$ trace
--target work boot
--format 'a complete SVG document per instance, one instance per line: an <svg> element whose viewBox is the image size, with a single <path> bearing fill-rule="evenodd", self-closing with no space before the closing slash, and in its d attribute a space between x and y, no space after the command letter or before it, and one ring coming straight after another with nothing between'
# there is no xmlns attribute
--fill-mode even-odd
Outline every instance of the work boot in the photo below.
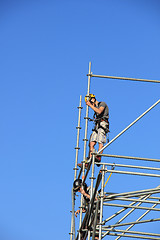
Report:
<svg viewBox="0 0 160 240"><path fill-rule="evenodd" d="M83 163L79 163L78 165L81 169L83 167ZM88 167L88 163L85 163L85 169L89 168Z"/></svg>
<svg viewBox="0 0 160 240"><path fill-rule="evenodd" d="M95 158L95 163L100 163L101 161L101 156L98 156L98 154ZM101 166L96 164L98 168L99 167Z"/></svg>

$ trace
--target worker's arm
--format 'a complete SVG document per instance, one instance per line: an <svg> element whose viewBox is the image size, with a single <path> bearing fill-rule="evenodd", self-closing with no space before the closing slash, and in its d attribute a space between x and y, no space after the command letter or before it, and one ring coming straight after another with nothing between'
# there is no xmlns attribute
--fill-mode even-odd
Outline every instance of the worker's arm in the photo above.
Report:
<svg viewBox="0 0 160 240"><path fill-rule="evenodd" d="M78 213L79 214L80 213L80 209L75 212L75 213L76 218ZM83 213L87 211L83 208L82 211Z"/></svg>
<svg viewBox="0 0 160 240"><path fill-rule="evenodd" d="M80 213L80 209L75 212L75 213L76 218L78 213L79 214Z"/></svg>
<svg viewBox="0 0 160 240"><path fill-rule="evenodd" d="M80 188L79 192L81 192L81 194L82 194L88 198L89 199L90 199L90 195L85 192L84 189ZM95 200L97 201L98 200L95 196Z"/></svg>
<svg viewBox="0 0 160 240"><path fill-rule="evenodd" d="M102 106L99 108L97 108L94 106L88 101L87 100L86 105L87 105L93 109L95 113L96 112L97 114L101 114L104 110L104 107Z"/></svg>
<svg viewBox="0 0 160 240"><path fill-rule="evenodd" d="M79 190L81 193L82 194L89 199L90 199L90 195L85 192L84 189L80 188L80 190Z"/></svg>

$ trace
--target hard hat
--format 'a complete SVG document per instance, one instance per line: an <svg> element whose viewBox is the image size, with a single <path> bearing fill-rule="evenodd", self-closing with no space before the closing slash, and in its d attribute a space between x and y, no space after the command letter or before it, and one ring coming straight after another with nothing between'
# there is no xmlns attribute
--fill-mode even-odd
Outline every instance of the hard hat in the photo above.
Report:
<svg viewBox="0 0 160 240"><path fill-rule="evenodd" d="M91 98L95 98L95 95L93 94L89 94L89 96L85 96L85 103L88 99L90 102Z"/></svg>
<svg viewBox="0 0 160 240"><path fill-rule="evenodd" d="M73 187L74 191L78 191L78 190L82 185L82 180L80 179L76 179L73 184Z"/></svg>

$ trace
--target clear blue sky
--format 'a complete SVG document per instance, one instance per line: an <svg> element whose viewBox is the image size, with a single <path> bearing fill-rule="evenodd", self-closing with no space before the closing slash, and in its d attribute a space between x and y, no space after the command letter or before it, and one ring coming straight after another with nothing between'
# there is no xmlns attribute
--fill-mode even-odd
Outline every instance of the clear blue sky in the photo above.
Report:
<svg viewBox="0 0 160 240"><path fill-rule="evenodd" d="M159 65L160 53L160 2L156 0L136 0L68 1L44 0L22 1L0 0L0 108L1 112L0 123L0 227L0 240L51 240L56 239L60 240L69 239L70 226L71 190L74 175L72 170L74 166L76 139L76 130L78 115L79 95L83 95L83 102L80 160L82 160L83 150L85 104L84 97L87 91L87 77L89 60L92 62L92 73L99 74L154 79L160 79L160 69ZM110 140L115 136L155 102L159 99L160 86L155 84L107 80L103 79L91 79L91 92L95 93L98 100L106 101L110 110ZM159 158L159 137L160 133L159 120L159 105L104 152L108 153L146 157ZM108 184L108 191L119 192L156 187L159 183L158 179L138 177L128 177L120 175L113 175ZM141 230L159 233L159 222L147 228L144 226ZM148 166L152 165L149 163L141 163ZM132 163L130 160L122 163ZM91 123L88 130L91 131Z"/></svg>

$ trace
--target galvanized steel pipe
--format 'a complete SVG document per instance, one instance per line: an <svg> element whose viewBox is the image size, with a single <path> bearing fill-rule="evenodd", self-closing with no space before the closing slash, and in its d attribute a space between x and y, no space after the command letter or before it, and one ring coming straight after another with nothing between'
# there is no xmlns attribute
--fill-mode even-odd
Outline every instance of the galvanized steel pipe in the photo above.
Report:
<svg viewBox="0 0 160 240"><path fill-rule="evenodd" d="M135 120L122 131L115 137L107 144L100 150L96 153L98 154L106 148L118 138L132 126L138 121L152 109L158 104L160 103L160 99L155 103L142 114Z"/></svg>
<svg viewBox="0 0 160 240"><path fill-rule="evenodd" d="M80 132L81 126L80 128L81 117L82 103L82 95L80 95L80 100L78 109L79 109L78 121L77 132L77 139L76 150L75 165L75 170L74 168L75 172L74 179L75 181L77 177L77 166L78 160L79 146L79 142Z"/></svg>
<svg viewBox="0 0 160 240"><path fill-rule="evenodd" d="M145 82L156 83L160 83L160 80L153 80L145 79L133 78L123 77L109 76L103 75L89 74L91 75L87 74L87 76L95 77L100 78L106 78L110 79L123 80L136 81Z"/></svg>
<svg viewBox="0 0 160 240"><path fill-rule="evenodd" d="M146 158L137 157L127 156L118 155L108 154L100 154L98 155L108 157L115 158L130 159L135 160L150 161L156 162L160 162L160 159L156 159Z"/></svg>

